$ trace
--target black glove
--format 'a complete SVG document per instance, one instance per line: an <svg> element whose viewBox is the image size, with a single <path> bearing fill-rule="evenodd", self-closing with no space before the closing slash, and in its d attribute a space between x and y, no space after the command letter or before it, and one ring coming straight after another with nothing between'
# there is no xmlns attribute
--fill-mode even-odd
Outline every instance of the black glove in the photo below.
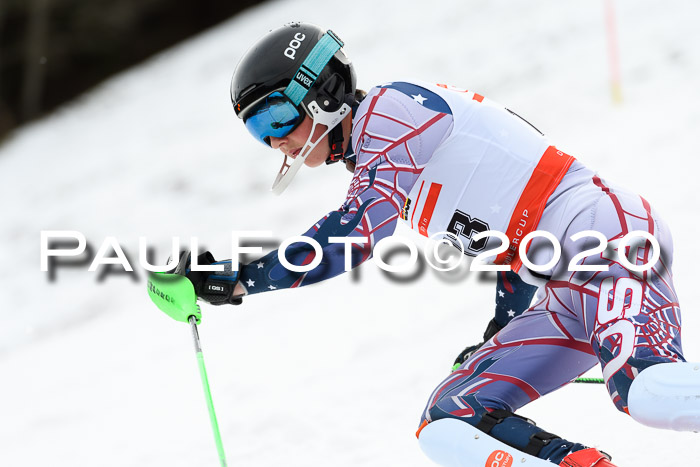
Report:
<svg viewBox="0 0 700 467"><path fill-rule="evenodd" d="M503 328L503 327L496 323L495 319L492 319L488 324L483 336L483 340L481 343L469 346L464 349L458 356L455 360L452 370L454 371L473 355L476 351L488 341Z"/></svg>
<svg viewBox="0 0 700 467"><path fill-rule="evenodd" d="M223 263L224 271L191 271L191 253L188 251L181 253L180 261L174 273L184 274L194 285L195 292L199 298L213 305L222 305L227 304L240 305L242 302L242 296L233 297L235 287L239 280L239 271L232 271L231 262ZM197 256L197 265L204 266L214 264L216 261L211 253L208 251Z"/></svg>

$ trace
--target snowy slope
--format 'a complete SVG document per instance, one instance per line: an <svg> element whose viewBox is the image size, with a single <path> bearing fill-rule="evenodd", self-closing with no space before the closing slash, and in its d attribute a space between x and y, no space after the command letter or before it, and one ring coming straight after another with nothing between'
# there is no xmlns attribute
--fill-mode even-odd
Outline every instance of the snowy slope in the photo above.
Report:
<svg viewBox="0 0 700 467"><path fill-rule="evenodd" d="M693 252L697 229L697 193L700 53L700 4L654 0L617 0L624 101L620 107L611 104L602 2L539 0L512 3L504 0L446 1L432 4L402 2L293 0L272 2L254 9L115 78L47 118L20 130L0 150L0 304L0 376L0 466L206 466L217 462L187 325L170 321L148 302L143 277L109 276L101 283L87 265L59 269L53 283L39 269L40 230L79 230L97 250L104 237L115 236L136 265L139 236L146 236L163 260L173 235L196 236L220 257L228 257L231 230L272 230L278 239L298 234L342 201L350 175L340 167L302 171L282 199L267 192L280 160L248 136L230 108L227 85L236 62L255 38L288 20L301 19L330 27L345 40L363 89L392 79L417 78L469 87L509 106L545 132L563 149L610 179L643 194L665 217L675 234L675 283L684 311L685 356L700 361L700 319ZM426 399L464 345L478 341L492 308L493 284L472 274L452 281L429 270L409 284L396 284L370 263L361 267L356 281L349 275L318 286L251 297L239 308L206 309L200 333L230 466L428 466L412 435ZM619 466L693 465L700 456L699 435L659 431L639 426L614 409L603 387L571 385L522 409L545 429L611 452Z"/></svg>

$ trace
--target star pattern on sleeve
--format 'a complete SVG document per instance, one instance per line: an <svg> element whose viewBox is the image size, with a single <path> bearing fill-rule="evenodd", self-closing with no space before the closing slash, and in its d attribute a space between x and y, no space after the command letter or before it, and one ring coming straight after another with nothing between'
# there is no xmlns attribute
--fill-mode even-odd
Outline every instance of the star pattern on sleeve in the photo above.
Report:
<svg viewBox="0 0 700 467"><path fill-rule="evenodd" d="M414 101L418 102L419 104L424 105L424 101L428 99L427 98L422 96L420 93L416 95L411 95Z"/></svg>

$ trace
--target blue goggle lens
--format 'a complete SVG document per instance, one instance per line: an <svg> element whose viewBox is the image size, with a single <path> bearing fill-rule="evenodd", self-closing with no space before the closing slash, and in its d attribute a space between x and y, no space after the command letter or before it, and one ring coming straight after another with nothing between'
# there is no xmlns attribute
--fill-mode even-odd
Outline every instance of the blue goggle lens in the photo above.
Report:
<svg viewBox="0 0 700 467"><path fill-rule="evenodd" d="M274 92L254 108L244 122L247 129L253 136L264 144L270 146L270 137L282 138L291 133L303 120L303 116L298 109L285 95L280 92Z"/></svg>

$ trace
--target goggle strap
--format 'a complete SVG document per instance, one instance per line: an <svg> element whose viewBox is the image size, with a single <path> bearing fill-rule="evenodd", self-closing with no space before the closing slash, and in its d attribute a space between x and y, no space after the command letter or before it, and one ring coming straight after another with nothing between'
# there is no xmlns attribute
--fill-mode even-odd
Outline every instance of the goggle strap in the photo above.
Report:
<svg viewBox="0 0 700 467"><path fill-rule="evenodd" d="M317 79L323 69L334 55L345 44L329 29L321 38L304 60L295 74L293 79L286 88L284 93L295 106L300 104Z"/></svg>

